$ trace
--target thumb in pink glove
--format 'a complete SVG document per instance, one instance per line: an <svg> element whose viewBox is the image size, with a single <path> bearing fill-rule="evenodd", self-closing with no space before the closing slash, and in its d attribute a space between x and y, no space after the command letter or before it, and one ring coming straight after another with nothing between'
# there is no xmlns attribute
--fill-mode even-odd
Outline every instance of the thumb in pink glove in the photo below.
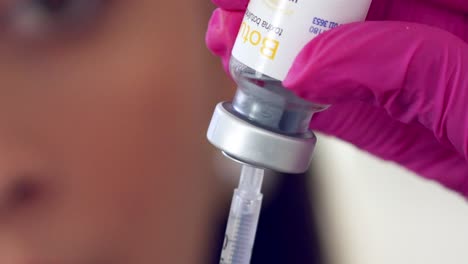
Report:
<svg viewBox="0 0 468 264"><path fill-rule="evenodd" d="M302 97L315 102L333 104L330 109L317 115L311 123L312 128L343 139L383 159L396 162L428 178L436 180L468 198L468 110L468 80L465 75L468 71L468 46L464 41L446 31L425 25L442 21L454 21L458 23L439 23L453 31L466 32L466 27L460 26L459 19L447 8L436 12L434 7L408 2L404 6L393 1L374 1L368 18L378 19L396 19L421 22L419 24L404 22L369 22L343 26L323 34L307 45L296 60L284 84ZM228 11L219 9L214 15L207 36L207 44L213 52L223 58L226 66L243 12ZM235 6L229 8L242 10L243 5Z"/></svg>
<svg viewBox="0 0 468 264"><path fill-rule="evenodd" d="M468 79L468 45L460 39L442 30L423 25L400 22L369 22L362 24L344 26L333 32L323 34L304 49L296 60L284 84L302 97L315 102L332 104L337 107L319 116L312 122L312 127L346 140L384 159L395 161L416 172L440 182L450 188L468 196Z"/></svg>

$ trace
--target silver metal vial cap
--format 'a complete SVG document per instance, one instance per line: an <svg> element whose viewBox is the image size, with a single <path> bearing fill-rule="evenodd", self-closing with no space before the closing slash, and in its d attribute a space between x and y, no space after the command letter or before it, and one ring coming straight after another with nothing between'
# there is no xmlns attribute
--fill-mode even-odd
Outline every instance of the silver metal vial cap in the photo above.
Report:
<svg viewBox="0 0 468 264"><path fill-rule="evenodd" d="M316 138L312 131L297 137L285 135L270 131L264 128L256 126L234 114L231 103L225 102L217 105L215 110L207 133L207 137L210 142L228 156L239 162L263 168L285 173L290 173L294 174L306 172L309 168L312 155L316 142Z"/></svg>

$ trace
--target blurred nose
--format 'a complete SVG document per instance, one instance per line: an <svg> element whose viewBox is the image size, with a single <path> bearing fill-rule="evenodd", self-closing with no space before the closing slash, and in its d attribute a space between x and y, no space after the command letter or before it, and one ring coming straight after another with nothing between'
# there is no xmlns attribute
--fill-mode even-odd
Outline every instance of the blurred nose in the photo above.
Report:
<svg viewBox="0 0 468 264"><path fill-rule="evenodd" d="M35 155L18 147L7 146L4 144L0 144L0 226L5 219L15 215L18 211L31 205L41 197L43 190L43 184L45 179L40 161Z"/></svg>
<svg viewBox="0 0 468 264"><path fill-rule="evenodd" d="M41 194L41 187L39 182L32 177L27 174L29 173L16 173L18 174L4 175L0 175L0 221L4 218L9 216L13 214L14 212L26 207L34 202L38 200Z"/></svg>

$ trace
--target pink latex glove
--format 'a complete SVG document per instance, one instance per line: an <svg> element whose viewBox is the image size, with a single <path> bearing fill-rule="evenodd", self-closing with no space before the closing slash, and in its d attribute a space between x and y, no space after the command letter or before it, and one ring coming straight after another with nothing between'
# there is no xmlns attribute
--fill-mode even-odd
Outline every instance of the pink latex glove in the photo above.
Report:
<svg viewBox="0 0 468 264"><path fill-rule="evenodd" d="M314 102L332 104L329 110L314 116L311 128L340 138L383 159L396 162L426 178L435 180L468 198L468 43L468 0L373 0L368 17L371 22L358 23L342 26L321 35L308 44L297 58L284 84L300 96ZM206 38L208 46L212 52L221 57L226 70L234 41L248 0L213 0L220 8L213 13Z"/></svg>

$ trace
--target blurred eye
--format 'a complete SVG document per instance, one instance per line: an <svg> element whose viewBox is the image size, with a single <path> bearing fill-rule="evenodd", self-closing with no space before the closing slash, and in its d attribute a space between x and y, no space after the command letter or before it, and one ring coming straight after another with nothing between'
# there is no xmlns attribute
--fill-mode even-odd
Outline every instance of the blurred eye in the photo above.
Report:
<svg viewBox="0 0 468 264"><path fill-rule="evenodd" d="M107 0L15 0L10 6L7 11L5 20L8 30L13 33L18 34L23 37L43 37L49 33L53 33L59 31L73 31L81 28L90 22L96 17L101 7Z"/></svg>

